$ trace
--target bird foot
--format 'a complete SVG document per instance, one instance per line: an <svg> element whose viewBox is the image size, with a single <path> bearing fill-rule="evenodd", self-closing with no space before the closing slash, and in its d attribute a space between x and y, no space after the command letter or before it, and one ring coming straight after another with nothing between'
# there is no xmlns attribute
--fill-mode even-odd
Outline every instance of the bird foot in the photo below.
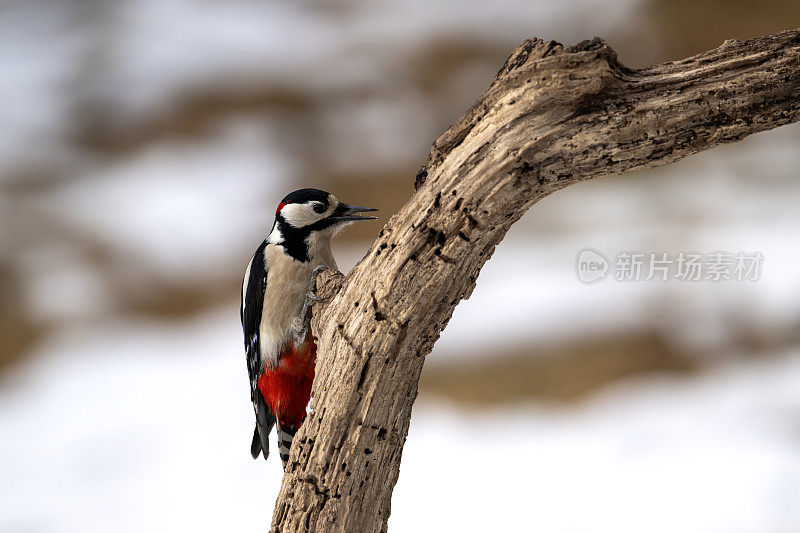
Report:
<svg viewBox="0 0 800 533"><path fill-rule="evenodd" d="M317 265L312 272L310 281L308 289L306 295L306 301L309 306L314 303L328 300L331 297L321 297L317 296L316 291L316 283L318 275L322 272L330 269L325 265Z"/></svg>
<svg viewBox="0 0 800 533"><path fill-rule="evenodd" d="M309 309L315 303L328 300L331 297L319 297L316 293L316 281L319 274L325 270L329 270L329 266L319 265L312 271L310 282L306 293L306 297L301 311L295 322L293 329L293 335L295 344L299 344L304 341L310 328L311 316Z"/></svg>

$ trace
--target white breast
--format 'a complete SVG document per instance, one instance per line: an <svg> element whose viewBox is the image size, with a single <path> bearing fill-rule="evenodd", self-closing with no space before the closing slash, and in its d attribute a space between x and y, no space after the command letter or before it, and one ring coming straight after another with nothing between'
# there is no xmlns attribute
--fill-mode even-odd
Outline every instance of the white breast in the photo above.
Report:
<svg viewBox="0 0 800 533"><path fill-rule="evenodd" d="M259 331L262 363L272 367L277 361L278 355L291 339L291 327L293 322L299 315L303 306L313 270L317 266L321 264L336 269L336 264L328 246L308 251L312 261L300 262L285 253L280 245L268 244L265 250L265 255L268 272Z"/></svg>

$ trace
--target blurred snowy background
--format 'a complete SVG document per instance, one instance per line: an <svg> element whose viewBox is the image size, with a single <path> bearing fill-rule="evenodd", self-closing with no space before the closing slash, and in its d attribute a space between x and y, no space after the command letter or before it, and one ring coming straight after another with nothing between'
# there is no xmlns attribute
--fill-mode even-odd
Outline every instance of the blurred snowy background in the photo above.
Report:
<svg viewBox="0 0 800 533"><path fill-rule="evenodd" d="M381 224L409 198L413 179L432 142L479 95L514 46L530 35L570 43L603 35L630 67L685 57L733 37L742 38L800 26L800 3L788 0L769 2L694 0L435 1L75 0L4 0L0 10L0 532L265 531L280 482L279 460L253 462L249 455L252 417L236 306L242 270L270 226L275 205L286 192L305 185L328 189L347 201L381 208ZM391 531L554 531L776 533L800 532L800 209L800 124L713 150L665 168L577 185L543 200L514 228L483 272L472 298L461 305L426 364L390 518ZM614 281L585 285L575 277L576 254L587 246L613 258L618 252L762 252L761 278L752 282ZM380 226L362 224L339 237L338 254L343 270L355 264Z"/></svg>

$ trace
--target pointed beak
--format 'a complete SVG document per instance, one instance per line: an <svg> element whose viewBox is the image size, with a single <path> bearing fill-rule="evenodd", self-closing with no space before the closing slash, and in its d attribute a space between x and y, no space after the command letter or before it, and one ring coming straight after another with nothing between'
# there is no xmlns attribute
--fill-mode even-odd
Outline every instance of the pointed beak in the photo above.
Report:
<svg viewBox="0 0 800 533"><path fill-rule="evenodd" d="M340 221L374 220L378 217L370 216L359 216L357 213L378 211L376 209L367 207L350 205L342 203L341 202L332 214L331 218Z"/></svg>

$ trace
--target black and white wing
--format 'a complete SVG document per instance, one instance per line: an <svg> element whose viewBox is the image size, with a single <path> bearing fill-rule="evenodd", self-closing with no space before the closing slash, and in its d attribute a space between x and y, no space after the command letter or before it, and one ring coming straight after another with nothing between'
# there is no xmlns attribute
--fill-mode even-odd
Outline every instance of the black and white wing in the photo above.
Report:
<svg viewBox="0 0 800 533"><path fill-rule="evenodd" d="M251 400L254 407L256 418L256 425L251 446L251 454L254 459L262 452L265 459L269 456L268 437L277 419L267 405L257 386L261 362L259 331L267 279L267 268L265 259L266 241L264 241L255 252L246 270L243 282L240 314L243 330L251 392Z"/></svg>

